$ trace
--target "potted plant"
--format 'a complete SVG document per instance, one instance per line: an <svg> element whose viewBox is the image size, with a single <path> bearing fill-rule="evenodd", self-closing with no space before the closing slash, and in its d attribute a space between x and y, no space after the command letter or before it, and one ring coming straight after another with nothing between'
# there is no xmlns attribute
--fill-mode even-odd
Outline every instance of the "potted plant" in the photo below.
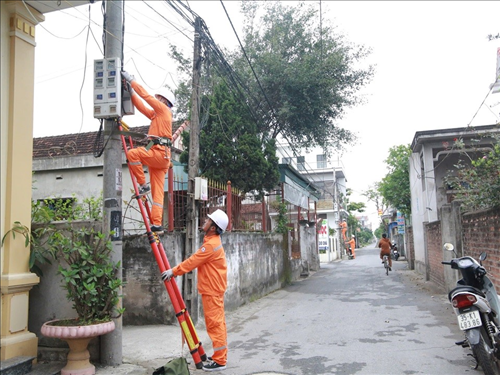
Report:
<svg viewBox="0 0 500 375"><path fill-rule="evenodd" d="M55 229L48 233L44 248L48 250L52 257L58 264L58 272L62 277L62 286L66 292L66 296L71 303L78 317L55 320L44 323L41 329L41 333L46 336L65 340L70 348L67 365L61 370L61 375L70 374L89 375L95 373L95 368L89 361L90 356L87 347L88 343L92 338L112 331L115 327L112 318L118 317L122 313L122 309L118 309L120 296L121 280L116 276L120 263L114 263L111 259L112 246L102 233L94 229L78 225L79 223L68 222L54 225Z"/></svg>
<svg viewBox="0 0 500 375"><path fill-rule="evenodd" d="M57 263L57 274L61 276L61 282L67 298L71 303L76 316L50 320L42 325L41 332L44 336L65 340L69 347L66 366L61 370L61 375L88 375L95 374L95 368L89 361L90 357L87 346L92 338L112 331L115 327L112 319L120 316L124 311L119 306L122 282L117 275L121 266L119 262L114 262L111 257L112 249L111 241L100 231L101 224L95 210L89 210L89 215L82 214L81 207L75 205L75 209L56 209L61 206L57 201L44 204L32 203L32 230L17 221L2 239L2 245L7 235L17 236L16 234L24 236L26 246L31 246L30 269L43 278L42 270L44 263Z"/></svg>

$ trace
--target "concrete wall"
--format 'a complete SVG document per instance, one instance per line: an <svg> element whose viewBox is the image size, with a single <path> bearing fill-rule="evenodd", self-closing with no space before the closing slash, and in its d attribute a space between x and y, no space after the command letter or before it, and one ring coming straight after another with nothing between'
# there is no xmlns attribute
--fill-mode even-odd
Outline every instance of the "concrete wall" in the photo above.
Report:
<svg viewBox="0 0 500 375"><path fill-rule="evenodd" d="M228 264L228 287L225 297L225 310L230 311L270 293L303 276L305 271L315 271L319 269L319 258L315 238L315 229L301 227L301 243L305 250L302 253L305 259L291 259L291 251L289 237L277 233L233 232L225 233L222 238ZM124 237L123 246L123 305L126 310L123 317L123 325L171 324L177 321L166 289L160 279L160 273L146 236ZM36 287L30 295L29 327L40 339L40 359L49 360L60 360L64 358L66 344L61 340L45 338L40 333L41 325L49 320L76 316L61 287L60 278L57 274L57 264L44 266L40 285ZM176 232L162 236L162 243L171 267L181 263L185 240L184 233ZM196 325L204 325L202 306L197 296L193 301L196 311L190 311ZM90 349L93 360L99 360L98 340ZM182 277L177 277L176 282L182 291ZM201 317L196 322L195 316ZM203 237L200 233L200 244Z"/></svg>
<svg viewBox="0 0 500 375"><path fill-rule="evenodd" d="M228 287L225 297L225 308L229 311L261 297L284 286L286 281L300 277L300 260L294 265L284 263L288 258L286 244L282 235L273 233L245 233L233 232L222 235L222 239L228 265ZM125 325L170 324L176 321L169 296L159 277L159 270L149 245L144 237L132 237L124 239L123 252L124 306L126 310L123 319ZM174 233L163 237L162 240L169 262L172 267L182 262L182 250L184 246L184 233ZM204 316L199 303L198 311L192 313L193 316ZM183 278L179 277L175 279L181 291ZM203 239L200 234L200 244Z"/></svg>

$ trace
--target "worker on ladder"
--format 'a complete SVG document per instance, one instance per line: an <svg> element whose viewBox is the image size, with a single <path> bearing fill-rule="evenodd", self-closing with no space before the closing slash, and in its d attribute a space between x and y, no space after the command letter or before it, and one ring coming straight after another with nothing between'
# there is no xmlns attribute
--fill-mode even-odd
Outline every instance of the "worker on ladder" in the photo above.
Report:
<svg viewBox="0 0 500 375"><path fill-rule="evenodd" d="M178 265L162 273L162 280L165 281L192 271L196 268L198 269L198 291L201 295L207 332L213 344L214 353L210 359L211 361L203 366L203 371L217 371L226 369L227 355L227 334L224 307L224 294L227 288L227 264L220 236L228 226L228 215L223 211L218 209L206 218L202 228L205 233L202 246L191 256Z"/></svg>
<svg viewBox="0 0 500 375"><path fill-rule="evenodd" d="M172 138L172 113L171 109L175 104L175 98L171 91L164 87L160 88L154 97L147 92L141 85L136 82L134 76L123 70L120 75L128 82L132 88L131 98L134 105L139 111L151 120L151 122L148 132L148 137L152 137L152 145L132 149L128 151L129 168L135 177L139 186L139 195L143 195L148 194L151 190L153 202L152 206L150 227L152 232L163 233L162 220L165 176L171 165L171 157L170 146ZM146 180L142 165L148 166L151 187L146 184ZM143 100L151 107L146 106Z"/></svg>

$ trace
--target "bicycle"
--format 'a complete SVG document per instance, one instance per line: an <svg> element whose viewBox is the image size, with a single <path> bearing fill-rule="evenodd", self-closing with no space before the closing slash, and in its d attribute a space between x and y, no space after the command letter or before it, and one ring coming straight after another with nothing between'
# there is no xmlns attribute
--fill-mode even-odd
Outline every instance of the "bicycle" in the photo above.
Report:
<svg viewBox="0 0 500 375"><path fill-rule="evenodd" d="M389 264L388 259L389 261L389 255L383 255L383 262L386 273L387 276L389 273Z"/></svg>

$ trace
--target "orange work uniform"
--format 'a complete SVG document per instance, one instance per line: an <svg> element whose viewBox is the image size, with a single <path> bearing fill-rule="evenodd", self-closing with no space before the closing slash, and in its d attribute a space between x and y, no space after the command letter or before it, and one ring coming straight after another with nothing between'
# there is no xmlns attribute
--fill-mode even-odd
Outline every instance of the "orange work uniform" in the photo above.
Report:
<svg viewBox="0 0 500 375"><path fill-rule="evenodd" d="M348 244L350 246L353 258L355 258L355 249L356 243L354 238L353 238L349 241L345 243Z"/></svg>
<svg viewBox="0 0 500 375"><path fill-rule="evenodd" d="M382 238L379 242L379 243L378 247L381 248L380 255L380 259L383 259L384 254L389 256L388 259L389 267L392 267L392 260L390 254L390 250L392 246L392 245L389 239L387 238Z"/></svg>
<svg viewBox="0 0 500 375"><path fill-rule="evenodd" d="M165 176L170 166L170 160L171 156L169 147L159 145L155 145L148 150L144 147L135 148L128 152L129 167L140 185L146 184L146 180L142 165L147 165L149 171L152 197L153 201L151 216L151 224L157 226L162 226L162 218L164 195L164 186ZM147 92L137 81L133 80L131 85L135 92L132 96L132 101L135 107L144 115L152 121L147 134L172 139L172 113L169 107L158 100ZM142 97L152 108L147 107L141 99Z"/></svg>
<svg viewBox="0 0 500 375"><path fill-rule="evenodd" d="M346 240L347 224L344 220L340 225L341 227L343 239L344 241Z"/></svg>
<svg viewBox="0 0 500 375"><path fill-rule="evenodd" d="M227 361L227 333L224 308L224 294L227 288L227 264L225 256L225 252L222 246L220 236L216 234L205 235L203 244L194 254L172 269L174 276L179 276L198 268L198 291L202 298L207 333L212 341L214 353L211 359L220 365L226 365Z"/></svg>

